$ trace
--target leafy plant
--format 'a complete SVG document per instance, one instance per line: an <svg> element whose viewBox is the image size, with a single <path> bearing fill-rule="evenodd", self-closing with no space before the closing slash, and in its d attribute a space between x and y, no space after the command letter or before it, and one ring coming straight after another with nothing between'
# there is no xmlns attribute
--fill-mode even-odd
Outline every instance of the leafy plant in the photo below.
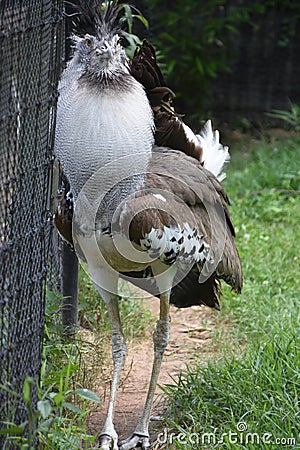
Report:
<svg viewBox="0 0 300 450"><path fill-rule="evenodd" d="M83 338L66 336L60 320L60 307L62 298L51 291L47 292L45 329L43 347L43 358L39 383L29 377L25 379L23 389L23 397L28 413L28 420L21 424L7 423L5 428L1 430L0 434L5 435L8 446L12 443L17 448L24 449L32 449L39 441L39 448L43 450L55 450L91 448L96 442L96 437L89 434L87 427L88 419L95 405L100 404L100 400L96 393L86 387L92 384L91 376L95 384L95 373L86 367L92 355L97 354L97 367L101 368L101 351L110 347L111 332L106 308L87 274L81 268L80 273L80 324L92 328L94 335L101 334L100 345L86 342ZM128 339L142 335L146 327L151 326L154 320L149 313L141 309L142 300L132 299L124 286L123 291L125 297L120 303L121 316L124 322L124 331ZM33 407L32 394L32 388L38 389L38 398L37 409ZM88 351L89 357L86 362L85 355Z"/></svg>
<svg viewBox="0 0 300 450"><path fill-rule="evenodd" d="M66 339L59 321L59 305L62 298L49 291L47 297L46 320L43 350L43 359L39 384L29 376L25 379L23 387L23 399L28 412L28 420L20 425L9 423L0 433L7 436L7 443L13 443L18 449L33 449L39 441L39 449L53 449L62 450L66 448L74 449L89 448L96 438L88 433L86 425L88 417L91 411L91 404L100 404L100 399L94 392L84 387L84 367L80 353L82 349L82 343L75 339ZM37 409L33 408L32 391L34 387L38 389L38 396Z"/></svg>
<svg viewBox="0 0 300 450"><path fill-rule="evenodd" d="M296 104L290 102L290 110L282 110L274 109L267 113L265 114L272 118L281 120L288 124L289 128L290 128L296 131L300 131L300 107Z"/></svg>
<svg viewBox="0 0 300 450"><path fill-rule="evenodd" d="M134 14L132 6L125 4L120 4L123 8L124 12L124 16L121 21L128 23L127 24L128 31L122 30L122 35L127 41L129 45L126 48L126 52L129 57L132 58L134 54L136 48L138 44L141 44L141 40L137 35L133 33L133 25L134 19L138 20L144 25L147 30L149 26L147 19L143 15L139 14Z"/></svg>
<svg viewBox="0 0 300 450"><path fill-rule="evenodd" d="M189 118L192 114L196 120L198 127L199 118L208 107L212 90L212 85L217 77L231 72L240 50L238 46L240 32L245 25L249 28L257 27L257 20L272 12L280 11L281 20L277 45L285 48L295 37L297 28L300 18L300 8L299 3L288 0L271 0L264 2L257 0L251 2L222 0L204 0L200 2L195 0L172 2L165 0L140 0L141 8L149 18L150 29L148 36L164 56L166 73L170 87L176 94L179 112L185 113L189 112Z"/></svg>

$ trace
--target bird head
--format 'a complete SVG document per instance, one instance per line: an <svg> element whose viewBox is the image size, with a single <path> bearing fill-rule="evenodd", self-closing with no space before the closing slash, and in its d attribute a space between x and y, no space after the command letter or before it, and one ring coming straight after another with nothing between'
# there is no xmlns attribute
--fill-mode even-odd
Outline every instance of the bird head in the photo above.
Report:
<svg viewBox="0 0 300 450"><path fill-rule="evenodd" d="M82 66L84 75L99 79L108 78L117 74L128 73L128 59L122 46L120 43L120 38L118 34L111 35L99 33L95 35L87 34L83 37L74 36L75 46L79 64Z"/></svg>
<svg viewBox="0 0 300 450"><path fill-rule="evenodd" d="M118 78L129 73L129 60L121 43L121 40L123 31L121 26L124 21L122 14L123 4L118 4L118 0L112 0L104 2L98 0L80 1L76 7L75 23L74 21L75 32L73 36L73 40L75 44L75 56L78 63L81 67L84 77L94 80L100 81Z"/></svg>

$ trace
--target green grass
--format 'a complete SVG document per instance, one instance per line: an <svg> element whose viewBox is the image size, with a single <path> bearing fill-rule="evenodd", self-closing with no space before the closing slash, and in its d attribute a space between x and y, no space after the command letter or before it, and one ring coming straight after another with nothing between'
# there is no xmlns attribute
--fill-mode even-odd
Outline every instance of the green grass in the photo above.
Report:
<svg viewBox="0 0 300 450"><path fill-rule="evenodd" d="M174 448L212 448L211 445L201 445L207 443L203 437L208 433L213 433L212 439L209 443L219 444L222 435L226 435L222 448L234 449L239 448L255 449L260 448L281 448L279 444L273 446L268 442L273 442L277 438L282 439L297 438L299 431L299 385L300 381L299 368L300 341L294 337L283 335L263 344L254 346L241 359L231 358L218 363L210 363L207 368L199 367L195 372L189 371L179 379L176 386L166 386L165 391L171 398L169 427L177 434L181 435L180 440L186 439L186 446L174 441ZM247 433L256 434L256 438L253 445L245 440ZM237 433L240 445L233 439L230 439L230 433ZM199 445L195 447L195 441L190 441L191 436L197 436ZM239 433L240 425L246 428L246 434Z"/></svg>
<svg viewBox="0 0 300 450"><path fill-rule="evenodd" d="M241 296L235 296L225 287L223 299L223 308L219 319L220 323L230 317L231 329L226 335L226 349L231 346L231 353L217 362L210 362L208 367L198 367L196 371L189 370L178 379L176 384L165 388L169 404L167 435L170 448L181 449L213 448L215 444L228 449L261 449L300 448L300 326L299 250L300 238L300 194L294 191L300 191L300 138L293 138L269 144L262 141L245 150L241 149L234 152L224 185L232 201L231 213L237 230L237 243L241 256L244 274L244 288ZM246 425L247 430L241 433L238 428ZM217 337L220 347L222 343L222 335Z"/></svg>

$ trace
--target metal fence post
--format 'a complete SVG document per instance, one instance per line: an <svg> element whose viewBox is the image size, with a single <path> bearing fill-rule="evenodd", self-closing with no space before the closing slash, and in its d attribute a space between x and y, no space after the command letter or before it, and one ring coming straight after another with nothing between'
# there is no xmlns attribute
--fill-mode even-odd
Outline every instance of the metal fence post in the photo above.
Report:
<svg viewBox="0 0 300 450"><path fill-rule="evenodd" d="M62 246L62 254L61 258L62 272L62 292L63 296L62 305L62 323L65 328L66 326L66 332L73 333L76 331L76 327L78 324L78 260L75 252L64 242Z"/></svg>

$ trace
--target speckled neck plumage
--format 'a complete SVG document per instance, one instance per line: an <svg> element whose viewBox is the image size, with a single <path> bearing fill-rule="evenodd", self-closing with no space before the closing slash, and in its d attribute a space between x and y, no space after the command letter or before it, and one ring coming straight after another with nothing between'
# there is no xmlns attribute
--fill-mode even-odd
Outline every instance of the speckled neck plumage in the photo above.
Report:
<svg viewBox="0 0 300 450"><path fill-rule="evenodd" d="M123 78L122 83L118 82L119 77L117 72L103 84L97 78L88 76L75 60L70 63L63 76L61 84L57 123L56 145L58 157L61 161L73 192L76 198L88 179L107 164L119 158L128 156L127 164L135 166L134 156L130 160L130 155L137 153L145 153L150 160L154 140L153 133L153 114L143 88L135 79L128 74ZM147 164L142 171L147 172Z"/></svg>

